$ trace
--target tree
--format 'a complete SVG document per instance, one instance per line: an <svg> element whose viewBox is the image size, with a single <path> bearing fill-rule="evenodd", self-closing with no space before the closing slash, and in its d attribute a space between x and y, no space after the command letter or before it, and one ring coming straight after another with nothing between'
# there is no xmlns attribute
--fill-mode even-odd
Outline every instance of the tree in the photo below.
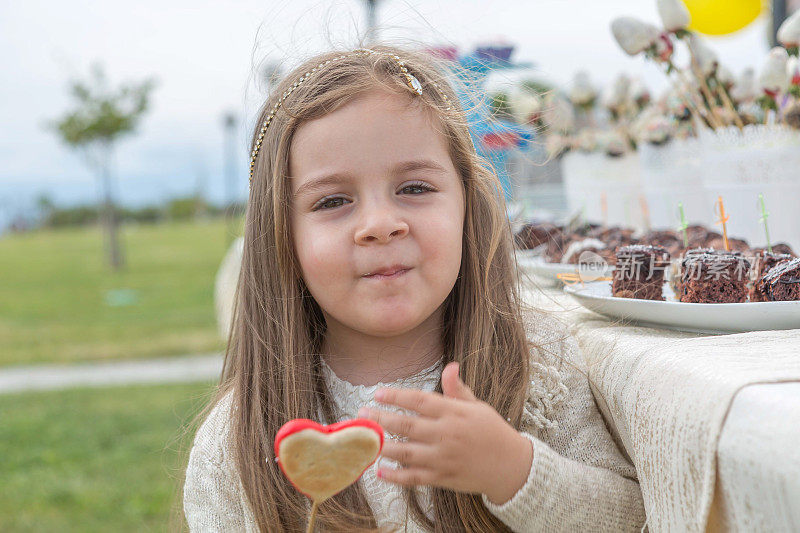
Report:
<svg viewBox="0 0 800 533"><path fill-rule="evenodd" d="M103 198L103 225L105 229L108 256L111 267L117 271L124 265L123 254L118 241L118 221L112 189L113 176L112 157L117 141L126 134L133 133L141 118L148 108L150 93L155 85L155 80L151 78L140 83L125 83L116 90L110 89L102 66L95 64L92 68L92 78L87 82L76 80L70 81L70 92L77 102L75 108L50 124L49 127L55 130L66 145L78 151L92 171L96 171Z"/></svg>

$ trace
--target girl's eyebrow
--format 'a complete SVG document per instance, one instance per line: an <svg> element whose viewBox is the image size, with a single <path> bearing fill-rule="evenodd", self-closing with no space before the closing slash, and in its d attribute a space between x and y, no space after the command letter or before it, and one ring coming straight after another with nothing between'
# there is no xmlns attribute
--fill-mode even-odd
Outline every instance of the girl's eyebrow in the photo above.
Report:
<svg viewBox="0 0 800 533"><path fill-rule="evenodd" d="M349 175L341 173L334 173L304 182L293 195L294 198L323 188L331 185L349 181ZM403 162L398 164L393 168L392 173L396 175L406 172L417 170L432 170L441 173L447 172L445 168L437 162L427 159L419 159Z"/></svg>

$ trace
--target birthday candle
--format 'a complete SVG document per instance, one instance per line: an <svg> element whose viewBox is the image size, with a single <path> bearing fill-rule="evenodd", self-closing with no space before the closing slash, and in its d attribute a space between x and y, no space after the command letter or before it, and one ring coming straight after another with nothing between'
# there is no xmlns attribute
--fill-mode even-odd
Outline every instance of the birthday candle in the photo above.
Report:
<svg viewBox="0 0 800 533"><path fill-rule="evenodd" d="M608 212L606 192L604 190L601 194L601 206L603 221L603 226L608 228Z"/></svg>
<svg viewBox="0 0 800 533"><path fill-rule="evenodd" d="M586 203L582 204L580 214L581 212L581 219L583 220L583 224L585 232L588 234L590 230L590 225L586 215L586 208L585 204ZM581 226L579 225L575 228L577 229Z"/></svg>
<svg viewBox="0 0 800 533"><path fill-rule="evenodd" d="M724 244L726 251L730 251L729 243L728 241L726 223L729 218L725 213L723 201L721 195L718 198L718 203L720 219L717 223L722 225L723 231Z"/></svg>
<svg viewBox="0 0 800 533"><path fill-rule="evenodd" d="M644 195L640 195L640 203L642 211L645 227L648 231L650 228L650 217L648 204L646 199Z"/></svg>
<svg viewBox="0 0 800 533"><path fill-rule="evenodd" d="M681 224L678 229L683 232L684 247L688 248L689 244L688 243L688 234L687 232L688 224L685 217L684 210L682 202L678 203Z"/></svg>
<svg viewBox="0 0 800 533"><path fill-rule="evenodd" d="M768 253L772 253L767 221L769 214L766 210L763 196L760 192L759 197L761 212L761 217L760 219L764 226L766 237L767 247Z"/></svg>

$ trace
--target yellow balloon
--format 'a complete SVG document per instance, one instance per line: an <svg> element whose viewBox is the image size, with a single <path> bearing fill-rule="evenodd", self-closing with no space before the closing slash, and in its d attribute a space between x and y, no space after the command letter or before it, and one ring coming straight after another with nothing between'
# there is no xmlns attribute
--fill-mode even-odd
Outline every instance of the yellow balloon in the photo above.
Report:
<svg viewBox="0 0 800 533"><path fill-rule="evenodd" d="M747 26L757 18L763 9L762 0L683 0L690 14L691 18L689 29L708 35L722 35L735 32Z"/></svg>

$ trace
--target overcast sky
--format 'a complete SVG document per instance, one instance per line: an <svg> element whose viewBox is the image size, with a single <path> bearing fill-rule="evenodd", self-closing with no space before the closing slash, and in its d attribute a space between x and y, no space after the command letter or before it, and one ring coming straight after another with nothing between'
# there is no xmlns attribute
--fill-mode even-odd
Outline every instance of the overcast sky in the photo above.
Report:
<svg viewBox="0 0 800 533"><path fill-rule="evenodd" d="M75 153L65 148L43 124L69 110L68 79L87 75L92 62L102 62L112 83L155 77L158 81L151 107L137 134L120 142L116 162L119 200L130 205L191 192L198 179L205 179L211 198L222 198L223 143L221 117L228 110L240 117L238 131L240 195L247 195L247 136L263 94L255 83L257 66L266 60L285 60L290 64L333 43L349 47L365 22L363 3L355 0L210 1L188 0L89 1L85 0L3 2L0 7L0 216L37 191L47 191L59 202L94 201L96 180ZM651 88L662 88L667 82L654 66L624 55L610 36L609 23L615 16L630 15L658 23L654 0L525 0L501 1L439 0L382 0L378 17L384 36L454 44L467 51L478 42L501 38L517 45L513 60L535 62L537 75L567 87L576 69L587 69L597 84L608 83L621 71L642 77ZM767 49L765 19L736 34L710 41L729 68L737 74L746 66L759 66Z"/></svg>

